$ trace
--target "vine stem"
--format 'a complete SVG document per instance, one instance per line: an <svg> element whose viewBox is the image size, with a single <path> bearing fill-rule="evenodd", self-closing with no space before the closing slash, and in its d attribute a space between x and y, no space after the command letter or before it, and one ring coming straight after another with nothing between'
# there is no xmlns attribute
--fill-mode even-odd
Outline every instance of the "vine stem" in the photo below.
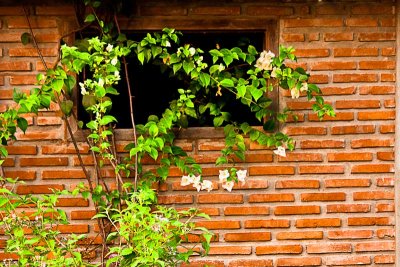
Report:
<svg viewBox="0 0 400 267"><path fill-rule="evenodd" d="M89 189L92 194L94 193L93 184L90 175L87 170L85 166L75 138L70 124L68 120L64 115L62 118L65 122L66 127L70 136L74 147L81 167L84 173L89 185ZM27 10L24 5L23 7L24 13L27 21L31 36L32 36L33 43L38 53L38 55L46 71L49 69L46 63L39 47L37 41L33 32L33 29L31 25ZM103 243L102 256L102 264L104 267L104 252L106 248L106 242L105 244L106 237L104 223L100 218L97 218L97 222L102 233ZM55 93L57 105L61 106L61 102L60 97L57 93ZM98 206L95 204L96 213L100 212L99 211Z"/></svg>
<svg viewBox="0 0 400 267"><path fill-rule="evenodd" d="M128 69L128 65L125 56L123 56L122 59L124 67L125 77L127 84L127 88L129 99L130 111L130 115L133 131L133 135L135 147L137 147L137 137L136 128L133 109L133 104L134 96L132 96L132 95L129 76ZM134 189L135 193L137 191L138 173L138 167L137 169L138 163L138 156L136 153L135 155L134 184ZM116 14L114 14L114 19L119 35L121 32L117 18Z"/></svg>

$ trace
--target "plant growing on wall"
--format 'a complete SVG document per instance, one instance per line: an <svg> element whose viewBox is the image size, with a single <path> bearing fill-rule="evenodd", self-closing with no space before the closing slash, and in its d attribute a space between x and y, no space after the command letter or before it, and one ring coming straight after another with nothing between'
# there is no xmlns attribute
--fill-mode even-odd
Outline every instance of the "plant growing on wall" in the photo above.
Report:
<svg viewBox="0 0 400 267"><path fill-rule="evenodd" d="M292 69L285 64L296 59L293 48L280 46L277 54L267 51L258 52L252 45L244 50L238 47L217 49L205 52L188 44L179 44L179 32L167 28L158 33L148 34L141 41L129 40L121 33L114 13L114 21L105 21L94 10L102 4L98 1L85 1L92 11L85 18L86 25L95 25L99 30L98 36L81 40L77 46L63 45L61 49L60 63L38 76L38 87L33 89L29 95L15 90L14 99L18 104L18 109L10 109L0 115L2 144L6 146L8 139L13 139L17 126L24 132L27 128L27 122L20 114L34 112L49 107L52 101L59 105L88 183L79 185L74 193L79 193L93 201L97 214L93 217L98 223L102 240L101 264L109 266L174 266L197 253L207 253L212 236L206 229L196 227L192 220L197 217L208 217L194 210L181 211L156 205L157 197L151 186L167 179L171 167L177 167L183 174L181 184L210 192L214 188L211 181L203 179L201 166L180 147L175 144L174 140L180 128L188 127L188 118L197 119L201 116L210 116L215 127L223 127L225 136L225 147L214 164L221 166L219 180L225 190L231 191L235 183L246 183L247 172L236 165L237 161L244 161L246 149L245 139L273 148L275 153L284 156L286 150L294 150L294 140L282 132L274 131L277 124L285 122L290 114L290 110L275 111L270 108L272 103L267 93L274 90L289 90L292 98L298 98L304 93L309 101L315 99L313 109L321 119L325 115L334 116L333 108L324 102L316 85L308 83L309 75L302 68ZM115 151L114 125L118 118L113 116L111 95L119 94L116 86L121 78L120 71L127 73L126 56L135 56L142 65L155 61L162 63L172 76L189 78L191 83L185 88L177 88L178 98L170 102L169 106L163 113L150 116L145 124L136 126L132 106L130 115L133 131L132 142L126 146L123 160ZM77 121L73 109L73 94L76 87L82 96L82 105L91 116L91 120L84 125L89 129L84 133L95 163L96 182L91 178L82 161L72 130L71 120L82 129L84 122ZM222 99L228 95L232 95L262 123L263 127L253 127L246 122L238 123L224 107L223 101L215 101L215 97ZM115 171L116 189L111 189L101 175L100 169L108 162ZM71 237L71 248L60 254L60 258L68 258L68 253L81 260L73 266L84 265L77 253L76 243L81 237ZM183 249L185 239L191 234L198 235L202 245L201 251L190 247ZM3 187L5 195L0 200L0 208L10 214L11 202L4 200L13 194ZM156 169L147 169L142 164L142 160L147 157L152 158L157 164ZM18 254L21 261L25 256L12 246L7 246L8 251ZM77 84L76 77L84 71L86 78ZM206 52L212 57L212 63L206 63L203 58ZM33 32L23 35L24 40L30 37L36 45ZM38 210L43 211L39 199L33 198ZM7 156L7 151L3 145L0 149L3 158ZM131 98L130 80L126 74L128 92ZM14 239L19 232L10 231L9 235ZM34 238L30 245L34 245L41 241ZM50 237L57 241L59 232ZM49 260L46 264L52 266Z"/></svg>

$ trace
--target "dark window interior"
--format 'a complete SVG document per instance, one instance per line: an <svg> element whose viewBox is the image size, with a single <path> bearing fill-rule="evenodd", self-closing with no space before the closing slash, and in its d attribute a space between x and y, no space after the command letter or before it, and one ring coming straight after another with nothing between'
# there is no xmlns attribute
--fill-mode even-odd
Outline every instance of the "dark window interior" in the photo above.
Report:
<svg viewBox="0 0 400 267"><path fill-rule="evenodd" d="M151 62L141 65L135 57L128 57L128 70L132 93L134 97L133 102L135 121L136 124L145 123L149 115L154 114L160 116L165 109L169 106L169 102L177 97L177 89L181 88L186 89L188 85L187 81L178 79L174 77L170 77L170 70L162 71L162 67L159 62ZM212 31L198 31L196 32L184 32L180 39L180 45L189 44L194 47L198 47L205 51L204 55L204 61L211 65L212 63L211 58L206 51L216 48L217 44L221 48L231 48L237 46L245 50L250 43L256 47L257 51L263 51L265 35L263 31L226 31L222 32ZM130 117L129 102L124 69L120 69L121 81L117 88L120 93L118 96L112 96L113 103L112 112L118 119L117 128L132 128ZM251 112L231 95L224 109L230 112L235 120L241 122L246 121L254 125L260 125ZM203 118L199 121L189 121L189 126L212 126L212 118ZM78 118L85 121L89 120L88 115L79 104L78 107ZM144 33L136 32L126 34L129 39L139 40L146 35ZM211 96L216 98L215 101L218 101L217 96Z"/></svg>

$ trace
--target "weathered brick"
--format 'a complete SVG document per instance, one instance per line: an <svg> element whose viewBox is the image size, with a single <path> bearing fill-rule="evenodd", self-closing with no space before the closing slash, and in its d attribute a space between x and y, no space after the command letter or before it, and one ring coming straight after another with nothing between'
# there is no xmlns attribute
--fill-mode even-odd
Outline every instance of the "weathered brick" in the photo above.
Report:
<svg viewBox="0 0 400 267"><path fill-rule="evenodd" d="M385 41L394 41L396 40L396 36L395 32L376 32L372 33L360 33L358 39L361 42L366 42Z"/></svg>
<svg viewBox="0 0 400 267"><path fill-rule="evenodd" d="M68 164L68 158L66 157L25 157L20 159L20 165L21 167L30 166L67 166Z"/></svg>
<svg viewBox="0 0 400 267"><path fill-rule="evenodd" d="M394 198L394 192L380 191L369 191L365 192L354 192L353 195L353 200L357 201L360 200L393 200Z"/></svg>
<svg viewBox="0 0 400 267"><path fill-rule="evenodd" d="M71 211L71 219L74 220L89 220L94 216L96 215L96 211L95 210L87 211L81 210L77 210L75 211Z"/></svg>
<svg viewBox="0 0 400 267"><path fill-rule="evenodd" d="M11 145L6 147L7 151L8 151L9 155L36 155L37 153L37 146L35 145Z"/></svg>
<svg viewBox="0 0 400 267"><path fill-rule="evenodd" d="M327 234L328 239L340 240L349 239L369 239L373 237L373 231L371 230L337 230L333 231L328 231Z"/></svg>
<svg viewBox="0 0 400 267"><path fill-rule="evenodd" d="M377 15L382 14L386 15L390 14L394 14L394 7L395 6L378 4L379 5L373 4L366 4L362 3L354 6L350 9L352 14L361 15Z"/></svg>
<svg viewBox="0 0 400 267"><path fill-rule="evenodd" d="M321 213L321 209L320 206L313 206L315 205L309 206L296 206L292 205L294 206L277 206L274 211L274 214L277 215L292 215L311 214L319 214Z"/></svg>
<svg viewBox="0 0 400 267"><path fill-rule="evenodd" d="M379 132L384 134L393 133L395 132L395 126L393 125L380 125L379 130Z"/></svg>
<svg viewBox="0 0 400 267"><path fill-rule="evenodd" d="M304 153L288 152L286 155L286 157L277 156L279 162L321 162L323 161L322 154L312 153Z"/></svg>
<svg viewBox="0 0 400 267"><path fill-rule="evenodd" d="M333 188L352 187L369 187L371 184L371 180L369 179L364 178L350 179L346 179L340 178L342 179L326 179L324 180L325 184L325 187L329 188Z"/></svg>
<svg viewBox="0 0 400 267"><path fill-rule="evenodd" d="M366 213L371 211L370 206L370 204L329 204L331 205L327 205L327 213Z"/></svg>
<svg viewBox="0 0 400 267"><path fill-rule="evenodd" d="M341 219L337 218L321 218L319 219L297 219L295 223L295 227L300 228L308 228L327 227L340 227L341 225Z"/></svg>
<svg viewBox="0 0 400 267"><path fill-rule="evenodd" d="M263 267L272 267L273 265L273 261L270 259L241 259L239 260L233 260L229 262L228 267L252 267L256 266ZM214 265L207 265L210 266L216 266ZM223 264L222 267L224 266Z"/></svg>
<svg viewBox="0 0 400 267"><path fill-rule="evenodd" d="M217 194L213 193L215 194L203 194L198 196L197 201L197 202L201 204L210 203L243 203L243 195L239 194Z"/></svg>
<svg viewBox="0 0 400 267"><path fill-rule="evenodd" d="M285 180L276 181L275 184L275 188L278 189L294 189L313 188L319 188L320 186L319 181L317 180Z"/></svg>
<svg viewBox="0 0 400 267"><path fill-rule="evenodd" d="M167 205L168 204L189 204L193 203L193 196L191 195L161 195L159 196L158 197L158 203Z"/></svg>
<svg viewBox="0 0 400 267"><path fill-rule="evenodd" d="M359 243L355 244L355 251L358 252L365 252L384 251L394 251L395 249L395 242L394 242L388 241L390 242L377 242Z"/></svg>
<svg viewBox="0 0 400 267"><path fill-rule="evenodd" d="M376 225L380 226L385 225L394 225L393 219L388 217L350 217L352 218L348 218L348 225L351 226L371 226Z"/></svg>
<svg viewBox="0 0 400 267"><path fill-rule="evenodd" d="M315 19L285 19L284 22L284 27L288 28L292 28L315 27L342 27L343 25L343 20L334 18L332 19L319 18Z"/></svg>
<svg viewBox="0 0 400 267"><path fill-rule="evenodd" d="M324 62L318 61L320 62L315 62L308 64L310 65L310 69L314 71L321 70L352 70L356 69L356 62L336 61L328 61Z"/></svg>
<svg viewBox="0 0 400 267"><path fill-rule="evenodd" d="M368 164L364 165L356 165L352 166L351 171L351 173L394 173L394 168L393 164Z"/></svg>
<svg viewBox="0 0 400 267"><path fill-rule="evenodd" d="M324 96L335 95L350 95L355 93L356 89L356 87L355 86L345 87L339 87L333 86L335 87L330 86L329 87L325 87L321 88L322 93Z"/></svg>
<svg viewBox="0 0 400 267"><path fill-rule="evenodd" d="M247 255L251 254L252 248L249 246L214 246L216 247L211 247L209 251L209 255Z"/></svg>
<svg viewBox="0 0 400 267"><path fill-rule="evenodd" d="M306 249L307 253L312 254L331 253L348 253L352 251L352 247L351 244L347 243L331 243L323 244L320 243L316 244L310 244L306 246Z"/></svg>
<svg viewBox="0 0 400 267"><path fill-rule="evenodd" d="M376 207L375 211L378 212L394 212L395 210L395 208L394 203L378 203L377 205L376 203Z"/></svg>
<svg viewBox="0 0 400 267"><path fill-rule="evenodd" d="M340 165L308 165L306 166L299 166L299 174L333 174L333 173L337 174L344 173L344 166Z"/></svg>
<svg viewBox="0 0 400 267"><path fill-rule="evenodd" d="M70 5L63 5L61 6L37 6L35 7L36 13L36 15L42 15L47 16L51 15L64 16L75 16L75 12L74 8Z"/></svg>
<svg viewBox="0 0 400 267"><path fill-rule="evenodd" d="M369 47L365 47L363 48L335 48L333 49L333 53L334 57L354 57L373 56L378 56L378 48L372 48L374 47L368 48Z"/></svg>
<svg viewBox="0 0 400 267"><path fill-rule="evenodd" d="M395 69L395 61L360 61L359 64L359 69L362 70L391 70Z"/></svg>
<svg viewBox="0 0 400 267"><path fill-rule="evenodd" d="M311 114L308 114L308 120L311 121L315 122L320 121L350 121L354 120L354 113L352 112L336 112L336 115L332 117L333 116L324 115L321 120L315 113Z"/></svg>
<svg viewBox="0 0 400 267"><path fill-rule="evenodd" d="M378 81L377 75L375 74L368 74L364 73L366 74L333 74L333 82L339 83L356 82L374 82Z"/></svg>
<svg viewBox="0 0 400 267"><path fill-rule="evenodd" d="M263 16L272 14L275 16L283 16L292 15L294 11L293 12L293 7L272 6L271 6L258 5L256 6L248 6L247 8L247 12L245 12L249 15L256 16Z"/></svg>
<svg viewBox="0 0 400 267"><path fill-rule="evenodd" d="M254 203L273 202L292 202L295 200L294 195L295 194L250 194L248 197L248 202L250 203Z"/></svg>
<svg viewBox="0 0 400 267"><path fill-rule="evenodd" d="M81 198L58 198L56 204L57 207L87 207L89 206L89 202L87 199Z"/></svg>
<svg viewBox="0 0 400 267"><path fill-rule="evenodd" d="M323 232L321 231L314 231L296 232L292 231L290 232L278 232L276 235L276 239L279 240L294 240L313 239L322 239L323 237Z"/></svg>
<svg viewBox="0 0 400 267"><path fill-rule="evenodd" d="M18 178L18 180L32 180L36 179L36 171L28 170L25 171L21 170L5 170L5 176L10 178L14 178L14 179Z"/></svg>
<svg viewBox="0 0 400 267"><path fill-rule="evenodd" d="M327 133L327 129L324 127L302 127L298 126L294 127L291 126L287 127L286 128L286 133L291 136L306 135L326 135Z"/></svg>
<svg viewBox="0 0 400 267"><path fill-rule="evenodd" d="M394 152L377 152L377 159L384 161L394 161L395 159L395 157Z"/></svg>
<svg viewBox="0 0 400 267"><path fill-rule="evenodd" d="M282 38L284 42L303 42L305 39L305 37L303 33L287 33L285 34L286 33L282 34Z"/></svg>
<svg viewBox="0 0 400 267"><path fill-rule="evenodd" d="M394 264L395 262L395 255L378 255L374 257L374 263L379 264Z"/></svg>
<svg viewBox="0 0 400 267"><path fill-rule="evenodd" d="M315 58L324 57L328 57L330 53L329 49L315 48L310 48L308 49L296 49L295 54L297 57L302 58Z"/></svg>
<svg viewBox="0 0 400 267"><path fill-rule="evenodd" d="M383 147L390 147L394 146L394 139L359 139L357 140L352 140L351 143L351 148L364 148Z"/></svg>
<svg viewBox="0 0 400 267"><path fill-rule="evenodd" d="M378 24L378 22L376 18L347 18L345 21L346 26L355 27L376 27Z"/></svg>
<svg viewBox="0 0 400 267"><path fill-rule="evenodd" d="M393 187L394 185L394 178L378 178L376 181L377 186L382 187Z"/></svg>
<svg viewBox="0 0 400 267"><path fill-rule="evenodd" d="M305 202L324 201L345 201L346 199L346 194L343 192L336 192L332 193L302 193L301 196L301 201Z"/></svg>
<svg viewBox="0 0 400 267"><path fill-rule="evenodd" d="M370 256L347 256L340 255L342 256L332 256L326 257L326 265L329 266L345 266L364 265L368 265L372 262Z"/></svg>
<svg viewBox="0 0 400 267"><path fill-rule="evenodd" d="M267 241L271 240L271 233L269 232L257 232L251 233L247 232L245 233L226 233L224 236L224 240L227 242L252 242L263 241Z"/></svg>
<svg viewBox="0 0 400 267"><path fill-rule="evenodd" d="M82 179L86 178L85 173L81 170L64 170L66 171L58 170L46 170L42 171L42 179Z"/></svg>
<svg viewBox="0 0 400 267"><path fill-rule="evenodd" d="M294 174L294 167L292 166L251 166L253 167L249 167L249 175L289 175Z"/></svg>
<svg viewBox="0 0 400 267"><path fill-rule="evenodd" d="M36 48L9 48L9 49L8 53L10 57L39 57L39 54ZM59 55L57 49L53 48L40 48L40 51L43 56L50 57Z"/></svg>
<svg viewBox="0 0 400 267"><path fill-rule="evenodd" d="M340 100L336 101L336 106L334 106L338 109L343 109L362 108L380 108L381 106L380 102L377 98L377 100Z"/></svg>
<svg viewBox="0 0 400 267"><path fill-rule="evenodd" d="M387 47L385 48L381 48L381 55L384 56L394 56L396 53L396 48L394 47Z"/></svg>
<svg viewBox="0 0 400 267"><path fill-rule="evenodd" d="M51 18L46 18L42 16L30 16L30 23L32 28L56 28L57 26L57 22L55 19ZM8 19L8 28L13 29L21 28L22 29L28 29L29 27L28 23L25 17L21 16L19 17L13 17Z"/></svg>
<svg viewBox="0 0 400 267"><path fill-rule="evenodd" d="M48 194L53 192L53 190L62 190L64 189L64 185L56 184L44 184L42 185L19 185L16 190L16 193L21 195L30 194Z"/></svg>
<svg viewBox="0 0 400 267"><path fill-rule="evenodd" d="M347 6L340 3L331 4L327 2L321 5L317 5L315 6L315 10L316 14L321 15L338 15L343 14L341 15L347 14Z"/></svg>
<svg viewBox="0 0 400 267"><path fill-rule="evenodd" d="M23 61L25 62L0 62L0 71L30 71L31 69L31 63L29 62Z"/></svg>
<svg viewBox="0 0 400 267"><path fill-rule="evenodd" d="M354 34L351 32L344 32L342 33L325 33L324 36L324 41L327 42L332 42L349 41L353 41L354 39Z"/></svg>
<svg viewBox="0 0 400 267"><path fill-rule="evenodd" d="M394 73L381 73L380 78L381 76L381 81L384 82L395 82L396 80L396 75L395 77Z"/></svg>
<svg viewBox="0 0 400 267"><path fill-rule="evenodd" d="M300 245L268 245L264 246L257 246L256 249L256 255L266 255L285 254L298 254L302 253L303 249L304 248Z"/></svg>
<svg viewBox="0 0 400 267"><path fill-rule="evenodd" d="M363 95L381 95L394 94L395 92L395 87L392 85L388 85L390 86L360 86L360 94Z"/></svg>
<svg viewBox="0 0 400 267"><path fill-rule="evenodd" d="M391 110L387 111L370 111L358 112L358 120L394 120L395 118L395 111Z"/></svg>
<svg viewBox="0 0 400 267"><path fill-rule="evenodd" d="M364 152L360 152L356 153L352 152L345 152L341 153L328 153L327 156L328 161L333 162L337 162L356 161L372 161L373 155L372 153Z"/></svg>
<svg viewBox="0 0 400 267"><path fill-rule="evenodd" d="M192 14L198 15L213 16L219 16L236 15L240 15L241 11L241 7L239 6L199 6L191 8L190 7L189 12Z"/></svg>
<svg viewBox="0 0 400 267"><path fill-rule="evenodd" d="M306 140L300 142L300 147L303 149L320 149L339 148L344 148L345 146L345 144L343 140Z"/></svg>
<svg viewBox="0 0 400 267"><path fill-rule="evenodd" d="M200 227L204 227L210 230L223 229L239 229L240 227L240 222L238 221L225 220L221 221L200 221L196 222L196 226Z"/></svg>
<svg viewBox="0 0 400 267"><path fill-rule="evenodd" d="M167 5L159 6L161 5L157 6L141 6L140 9L140 14L143 16L158 16L156 15L165 16L183 16L187 15L187 9L181 6Z"/></svg>
<svg viewBox="0 0 400 267"><path fill-rule="evenodd" d="M290 226L290 221L288 220L274 219L271 219L267 220L246 220L244 224L244 227L247 229L262 228L268 228L266 229L273 228L289 228Z"/></svg>

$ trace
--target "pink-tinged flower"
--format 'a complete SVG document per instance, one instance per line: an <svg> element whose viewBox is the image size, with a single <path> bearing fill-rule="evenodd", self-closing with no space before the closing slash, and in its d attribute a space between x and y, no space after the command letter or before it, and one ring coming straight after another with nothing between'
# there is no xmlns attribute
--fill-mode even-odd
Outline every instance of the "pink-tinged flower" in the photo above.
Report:
<svg viewBox="0 0 400 267"><path fill-rule="evenodd" d="M234 185L234 181L226 181L226 182L222 184L222 187L228 191L231 192Z"/></svg>
<svg viewBox="0 0 400 267"><path fill-rule="evenodd" d="M201 190L207 190L209 192L213 189L213 185L212 181L208 180L203 180L203 182L201 184Z"/></svg>
<svg viewBox="0 0 400 267"><path fill-rule="evenodd" d="M271 74L269 75L273 78L276 78L277 76L277 72L278 68L274 67L272 70Z"/></svg>
<svg viewBox="0 0 400 267"><path fill-rule="evenodd" d="M193 180L190 176L184 176L186 175L182 176L181 182L181 186L186 186L192 184Z"/></svg>
<svg viewBox="0 0 400 267"><path fill-rule="evenodd" d="M199 192L202 188L202 184L200 183L193 183L193 187L196 188L197 192Z"/></svg>
<svg viewBox="0 0 400 267"><path fill-rule="evenodd" d="M290 91L292 98L292 99L296 99L300 97L300 91L296 88L292 88Z"/></svg>
<svg viewBox="0 0 400 267"><path fill-rule="evenodd" d="M270 51L263 51L260 55L260 56L257 60L255 66L256 67L262 70L272 70L272 64L271 66L272 61L275 56L275 54Z"/></svg>
<svg viewBox="0 0 400 267"><path fill-rule="evenodd" d="M230 175L228 170L227 169L225 170L219 170L219 179L221 183L226 181L227 179Z"/></svg>
<svg viewBox="0 0 400 267"><path fill-rule="evenodd" d="M236 172L238 180L239 181L243 183L241 184L245 184L245 179L247 175L247 170L239 170Z"/></svg>
<svg viewBox="0 0 400 267"><path fill-rule="evenodd" d="M286 155L285 148L281 146L278 146L276 150L273 150L274 153L280 156L285 157L286 157Z"/></svg>

